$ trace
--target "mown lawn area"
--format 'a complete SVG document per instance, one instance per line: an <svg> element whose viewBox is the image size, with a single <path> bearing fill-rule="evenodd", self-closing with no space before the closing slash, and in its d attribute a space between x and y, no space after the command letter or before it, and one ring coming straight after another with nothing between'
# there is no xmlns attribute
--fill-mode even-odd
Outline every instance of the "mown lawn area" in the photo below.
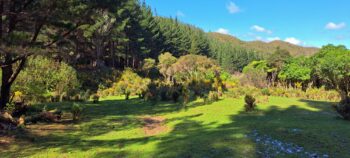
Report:
<svg viewBox="0 0 350 158"><path fill-rule="evenodd" d="M181 158L194 157L263 157L268 155L267 151L275 152L268 143L260 143L259 141L276 141L301 147L304 152L313 152L325 157L350 157L350 123L340 119L333 110L329 102L274 97L270 97L268 102L258 104L258 112L244 113L243 104L243 98L237 99L223 99L212 104L204 105L201 100L190 103L185 109L181 105L168 102L151 103L134 98L127 101L123 100L119 97L109 97L96 104L88 103L84 104L83 117L81 121L74 124L70 122L55 124L28 125L26 136L16 138L13 142L0 144L0 157L68 157L73 158L84 157L94 157L98 158L113 157L147 158L152 157L177 157ZM49 105L48 109L59 108L67 111L71 103L58 103ZM282 153L274 155L278 157L304 157L296 152L289 154ZM262 136L262 140L256 137L257 133Z"/></svg>

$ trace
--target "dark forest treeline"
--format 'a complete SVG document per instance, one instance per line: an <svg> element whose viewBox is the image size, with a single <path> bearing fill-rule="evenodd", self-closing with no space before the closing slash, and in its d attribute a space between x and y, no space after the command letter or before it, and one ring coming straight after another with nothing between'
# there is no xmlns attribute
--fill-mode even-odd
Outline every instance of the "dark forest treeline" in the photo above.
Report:
<svg viewBox="0 0 350 158"><path fill-rule="evenodd" d="M70 43L76 47L69 55L65 56L60 55L61 58L72 65L79 65L97 67L105 66L117 68L131 67L136 68L140 66L142 60L146 58L152 58L156 59L162 52L169 52L178 57L187 54L196 54L209 55L210 50L209 46L209 42L205 32L193 26L181 23L177 19L155 16L150 7L143 3L133 0L122 0L117 3L105 4L109 8L101 9L97 9L90 17L90 23L80 26L76 34L72 34ZM99 2L95 5L104 5Z"/></svg>
<svg viewBox="0 0 350 158"><path fill-rule="evenodd" d="M60 52L57 57L76 67L80 66L85 67L112 67L120 69L127 67L138 68L143 60L143 59L150 58L156 59L162 52L171 52L176 58L187 54L192 54L203 55L213 57L228 70L233 71L240 71L250 62L254 60L261 59L261 55L253 51L250 51L243 48L234 48L228 43L220 42L209 38L204 31L194 26L180 22L177 18L169 18L157 16L145 2L141 3L135 0L121 0L116 3L112 1L98 2L92 4L99 7L87 19L88 23L81 26L64 41L60 42L62 49L66 49L66 53Z"/></svg>

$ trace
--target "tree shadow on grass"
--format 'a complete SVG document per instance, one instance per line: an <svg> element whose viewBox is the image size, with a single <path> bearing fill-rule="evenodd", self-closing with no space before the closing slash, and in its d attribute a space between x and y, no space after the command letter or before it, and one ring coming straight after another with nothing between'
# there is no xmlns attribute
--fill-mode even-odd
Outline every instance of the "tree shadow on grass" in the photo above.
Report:
<svg viewBox="0 0 350 158"><path fill-rule="evenodd" d="M158 144L158 148L154 157L174 158L200 158L205 157L209 158L220 157L254 157L255 153L254 148L244 148L248 144L254 145L251 141L244 138L240 136L234 136L237 134L244 133L244 129L238 128L231 126L222 127L216 128L211 127L211 125L216 123L208 124L204 124L200 121L188 120L183 120L181 123L177 124L173 130L165 137L161 140L163 141Z"/></svg>
<svg viewBox="0 0 350 158"><path fill-rule="evenodd" d="M84 109L82 118L76 125L78 128L71 130L60 131L60 132L53 130L49 131L49 134L41 135L31 132L25 132L19 133L17 139L26 142L27 147L25 148L18 147L13 149L9 153L16 156L18 155L29 156L44 149L53 148L59 148L60 153L65 153L77 151L86 151L95 148L106 148L115 146L118 148L122 149L126 146L134 144L144 144L150 141L155 141L156 138L147 136L139 138L108 140L87 140L86 138L103 135L111 132L132 130L138 128L142 128L143 123L139 117L151 115L163 115L167 113L177 112L182 110L182 105L176 104L169 102L157 102L159 103L146 102L139 99L132 99L128 100L108 100L102 101L98 104L86 103L80 103ZM69 111L73 103L67 102L61 104L55 103L46 105L48 110L58 108L67 112ZM195 103L191 103L187 108L192 108L203 105L200 101ZM37 106L43 108L44 104Z"/></svg>
<svg viewBox="0 0 350 158"><path fill-rule="evenodd" d="M334 112L334 109L332 109L332 104L336 104L337 102L321 101L313 100L299 99L300 102L303 102L307 104L307 106L320 110L326 112Z"/></svg>
<svg viewBox="0 0 350 158"><path fill-rule="evenodd" d="M265 157L260 153L267 148L255 142L252 138L246 137L254 131L258 131L261 135L267 135L272 138L278 140L288 143L292 143L304 147L306 151L328 154L331 157L347 157L350 153L348 149L350 146L350 128L347 121L337 119L337 118L332 110L329 102L308 101L307 106L316 108L319 110L311 110L299 105L292 105L285 109L272 105L268 109L249 113L241 111L240 114L232 115L230 123L214 127L210 124L205 124L199 121L195 121L190 118L184 120L177 124L173 130L158 144L158 149L155 157L251 157ZM300 157L300 155L288 155L294 157ZM286 155L278 155L277 156L283 157ZM332 115L326 114L331 112Z"/></svg>

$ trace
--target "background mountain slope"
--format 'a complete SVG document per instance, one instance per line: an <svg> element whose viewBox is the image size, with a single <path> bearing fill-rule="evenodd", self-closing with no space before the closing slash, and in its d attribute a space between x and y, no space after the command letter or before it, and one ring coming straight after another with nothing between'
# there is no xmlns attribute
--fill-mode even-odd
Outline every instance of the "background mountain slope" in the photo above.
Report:
<svg viewBox="0 0 350 158"><path fill-rule="evenodd" d="M291 54L291 55L296 56L304 55L308 56L316 53L319 49L314 47L304 47L296 45L290 44L290 43L278 40L270 42L254 41L243 41L233 36L219 33L209 32L208 34L209 38L211 38L222 42L226 42L231 44L234 46L243 48L260 52L265 54L266 53L272 53L278 46L279 48L288 50Z"/></svg>

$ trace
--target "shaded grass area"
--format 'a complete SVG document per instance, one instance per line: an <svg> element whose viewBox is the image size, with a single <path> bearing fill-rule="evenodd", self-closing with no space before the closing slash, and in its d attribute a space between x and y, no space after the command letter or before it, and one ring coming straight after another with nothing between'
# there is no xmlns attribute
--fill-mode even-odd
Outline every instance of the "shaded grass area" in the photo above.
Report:
<svg viewBox="0 0 350 158"><path fill-rule="evenodd" d="M268 135L272 138L302 146L307 150L328 154L332 157L349 157L350 137L350 128L349 123L340 119L332 109L329 102L303 100L288 98L270 97L269 102L258 105L258 112L248 113L243 112L243 99L224 99L208 105L204 105L201 100L190 103L184 109L182 105L169 102L150 103L135 98L125 101L118 97L109 97L97 104L84 103L83 119L78 124L65 124L75 128L57 129L48 131L40 130L33 132L32 128L25 134L17 138L15 143L4 146L0 149L0 157L132 157L254 157L260 157L257 151L264 150L264 146L259 145L245 135L255 130L262 134ZM146 116L160 116L166 118L165 125L170 129L154 136L147 136L143 130L144 122L139 119ZM48 104L49 109L58 108L68 111L72 103ZM298 128L297 133L291 131Z"/></svg>

